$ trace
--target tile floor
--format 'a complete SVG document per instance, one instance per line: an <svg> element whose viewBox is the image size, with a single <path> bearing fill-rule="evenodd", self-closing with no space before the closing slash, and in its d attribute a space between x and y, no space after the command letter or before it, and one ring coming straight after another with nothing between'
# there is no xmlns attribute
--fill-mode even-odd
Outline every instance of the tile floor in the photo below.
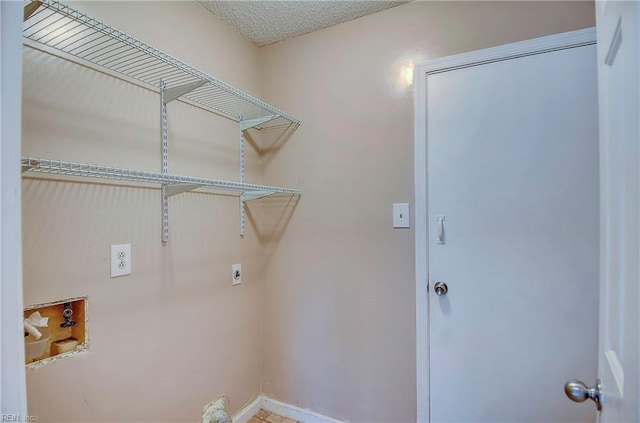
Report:
<svg viewBox="0 0 640 423"><path fill-rule="evenodd" d="M281 416L263 409L262 409L252 417L247 423L303 423L296 420L286 417Z"/></svg>

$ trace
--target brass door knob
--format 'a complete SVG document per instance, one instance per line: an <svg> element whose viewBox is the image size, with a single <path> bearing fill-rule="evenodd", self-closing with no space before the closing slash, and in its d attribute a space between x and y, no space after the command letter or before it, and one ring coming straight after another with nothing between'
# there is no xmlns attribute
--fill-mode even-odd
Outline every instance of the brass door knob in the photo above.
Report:
<svg viewBox="0 0 640 423"><path fill-rule="evenodd" d="M597 409L599 412L602 408L602 391L601 382L598 378L596 382L596 386L590 388L583 382L579 380L571 380L566 383L564 387L565 393L569 399L575 402L583 402L588 399L593 400L596 404Z"/></svg>

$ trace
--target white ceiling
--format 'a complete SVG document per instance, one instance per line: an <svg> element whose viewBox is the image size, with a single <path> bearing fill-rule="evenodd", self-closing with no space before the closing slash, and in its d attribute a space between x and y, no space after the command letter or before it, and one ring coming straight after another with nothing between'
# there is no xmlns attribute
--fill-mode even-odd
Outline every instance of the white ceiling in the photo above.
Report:
<svg viewBox="0 0 640 423"><path fill-rule="evenodd" d="M259 46L263 46L325 28L406 3L410 1L359 0L200 0L201 4L239 32L252 40Z"/></svg>

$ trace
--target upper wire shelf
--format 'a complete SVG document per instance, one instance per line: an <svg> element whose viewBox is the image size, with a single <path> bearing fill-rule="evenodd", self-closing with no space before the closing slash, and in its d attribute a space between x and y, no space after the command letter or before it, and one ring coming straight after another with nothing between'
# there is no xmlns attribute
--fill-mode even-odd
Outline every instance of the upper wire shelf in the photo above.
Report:
<svg viewBox="0 0 640 423"><path fill-rule="evenodd" d="M180 98L237 122L247 120L257 120L261 123L256 128L262 128L283 125L300 125L298 119L228 84L166 54L114 28L65 5L52 0L40 0L29 3L25 8L23 31L25 44L49 52L56 51L81 63L89 64L125 77L155 91L159 91L161 80L165 82L168 93L174 87ZM183 95L181 88L186 86L197 87Z"/></svg>

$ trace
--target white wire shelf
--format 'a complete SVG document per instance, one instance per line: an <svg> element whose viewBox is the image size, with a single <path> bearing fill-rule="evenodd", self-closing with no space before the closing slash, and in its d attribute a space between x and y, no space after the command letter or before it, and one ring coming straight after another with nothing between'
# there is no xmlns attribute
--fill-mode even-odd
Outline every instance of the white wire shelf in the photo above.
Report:
<svg viewBox="0 0 640 423"><path fill-rule="evenodd" d="M155 91L159 91L161 79L165 82L170 101L172 96L195 104L237 122L251 120L259 122L255 127L260 128L284 125L300 125L298 119L228 84L166 54L112 27L67 6L52 0L31 1L26 7L23 26L24 44L48 52L56 52L60 55L71 60L119 75Z"/></svg>
<svg viewBox="0 0 640 423"><path fill-rule="evenodd" d="M21 157L21 164L23 171L41 174L50 174L97 179L102 179L161 185L167 185L168 196L195 189L202 188L236 192L240 194L244 201L248 201L270 195L277 194L283 194L300 195L301 190L285 188L203 178L168 174L149 171L90 164L31 157Z"/></svg>

